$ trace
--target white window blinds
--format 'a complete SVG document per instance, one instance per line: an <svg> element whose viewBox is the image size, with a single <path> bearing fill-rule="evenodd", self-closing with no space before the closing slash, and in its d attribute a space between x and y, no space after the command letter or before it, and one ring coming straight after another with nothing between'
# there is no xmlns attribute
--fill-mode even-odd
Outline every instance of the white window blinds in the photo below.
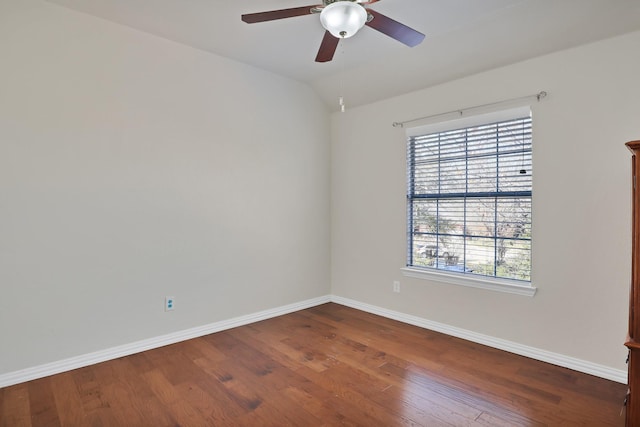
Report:
<svg viewBox="0 0 640 427"><path fill-rule="evenodd" d="M467 274L530 281L531 258L532 139L531 134L531 114L499 121L408 137L408 188L407 195L408 229L408 266L442 270Z"/></svg>

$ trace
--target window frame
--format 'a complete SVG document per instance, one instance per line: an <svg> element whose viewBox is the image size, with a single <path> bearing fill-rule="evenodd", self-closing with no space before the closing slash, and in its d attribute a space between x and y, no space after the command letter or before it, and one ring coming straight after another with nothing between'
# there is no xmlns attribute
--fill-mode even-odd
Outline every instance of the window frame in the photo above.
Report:
<svg viewBox="0 0 640 427"><path fill-rule="evenodd" d="M411 127L406 130L407 144L407 162L406 169L408 182L406 195L407 211L407 230L406 241L407 245L406 266L401 269L402 274L407 277L422 279L443 283L472 287L528 296L534 296L537 290L533 285L533 270L530 266L530 277L529 281L461 272L454 272L432 267L410 265L412 249L411 244L414 231L410 228L413 221L412 202L418 198L411 197L411 181L413 177L409 159L411 154L410 139L414 137L490 124L504 121L513 120L527 116L532 117L531 106L525 105L515 108L505 109L458 119L433 123L421 126ZM529 257L532 258L533 236L532 229ZM533 206L533 191L531 191L530 199ZM531 157L533 157L533 143L531 149Z"/></svg>

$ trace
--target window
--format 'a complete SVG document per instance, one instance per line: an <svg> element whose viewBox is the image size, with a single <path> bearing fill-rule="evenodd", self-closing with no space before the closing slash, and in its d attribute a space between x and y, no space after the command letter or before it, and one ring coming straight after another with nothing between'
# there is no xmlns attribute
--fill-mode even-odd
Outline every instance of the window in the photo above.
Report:
<svg viewBox="0 0 640 427"><path fill-rule="evenodd" d="M412 130L408 138L408 190L407 194L408 244L407 266L412 270L419 269L478 279L489 279L513 285L530 287L531 265L532 139L530 110L521 108L490 115L476 117L473 124L438 126Z"/></svg>

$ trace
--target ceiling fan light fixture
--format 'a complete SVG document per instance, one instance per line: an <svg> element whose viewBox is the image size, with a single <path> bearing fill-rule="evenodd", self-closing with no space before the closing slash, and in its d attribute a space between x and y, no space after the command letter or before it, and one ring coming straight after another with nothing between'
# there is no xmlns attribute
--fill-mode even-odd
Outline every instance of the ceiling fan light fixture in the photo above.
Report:
<svg viewBox="0 0 640 427"><path fill-rule="evenodd" d="M327 30L336 38L348 38L356 34L365 24L367 20L367 13L364 7L357 3L347 0L343 0L334 2L323 8L320 17L321 24Z"/></svg>

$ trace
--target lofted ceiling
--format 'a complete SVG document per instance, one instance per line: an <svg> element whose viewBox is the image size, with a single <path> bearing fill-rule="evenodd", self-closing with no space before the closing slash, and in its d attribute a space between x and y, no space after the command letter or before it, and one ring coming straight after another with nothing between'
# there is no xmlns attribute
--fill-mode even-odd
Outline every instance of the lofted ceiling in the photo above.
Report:
<svg viewBox="0 0 640 427"><path fill-rule="evenodd" d="M353 106L372 102L533 57L640 29L640 0L381 0L370 7L427 35L420 46L410 48L366 26L352 38L341 41L333 61L328 63L313 62L324 33L317 14L247 25L239 19L242 14L319 4L313 0L46 0L53 3L239 61L307 83L313 87L331 110L337 110L338 82L348 88L348 105Z"/></svg>

